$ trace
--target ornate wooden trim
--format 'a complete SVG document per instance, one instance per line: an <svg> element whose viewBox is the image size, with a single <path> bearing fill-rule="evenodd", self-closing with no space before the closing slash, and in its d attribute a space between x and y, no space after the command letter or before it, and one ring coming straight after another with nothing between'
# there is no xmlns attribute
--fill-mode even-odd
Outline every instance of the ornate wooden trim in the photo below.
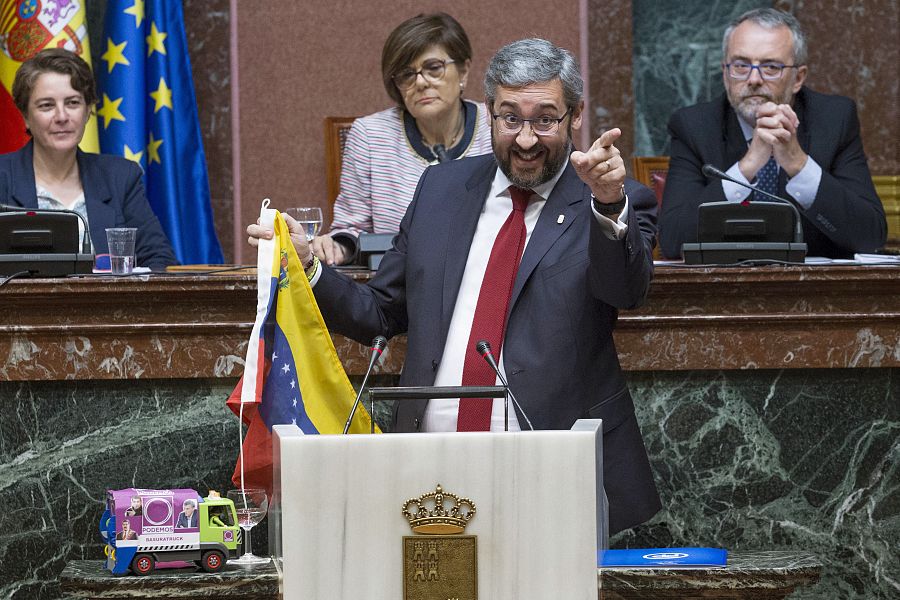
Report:
<svg viewBox="0 0 900 600"><path fill-rule="evenodd" d="M642 157L636 156L632 158L632 167L634 179L655 190L655 183L652 178L654 173L667 173L670 160L668 156L654 156Z"/></svg>
<svg viewBox="0 0 900 600"><path fill-rule="evenodd" d="M900 266L827 266L739 268L682 268L658 266L646 305L638 310L620 312L615 337L621 363L626 370L708 370L758 368L821 368L900 367ZM226 378L240 376L256 305L256 277L245 275L206 277L179 275L141 279L79 278L55 280L12 280L0 292L0 380ZM361 375L369 364L367 347L335 334L333 339L348 373ZM391 340L380 372L399 373L405 356L405 336Z"/></svg>
<svg viewBox="0 0 900 600"><path fill-rule="evenodd" d="M355 121L356 117L325 117L324 124L326 167L326 178L329 210L339 193L343 151L346 141L346 137L349 132L351 124ZM330 223L331 216L329 214L328 219Z"/></svg>
<svg viewBox="0 0 900 600"><path fill-rule="evenodd" d="M873 176L872 178L878 195L882 202L885 211L888 227L888 246L893 248L900 249L900 176L896 175L889 175L885 176Z"/></svg>

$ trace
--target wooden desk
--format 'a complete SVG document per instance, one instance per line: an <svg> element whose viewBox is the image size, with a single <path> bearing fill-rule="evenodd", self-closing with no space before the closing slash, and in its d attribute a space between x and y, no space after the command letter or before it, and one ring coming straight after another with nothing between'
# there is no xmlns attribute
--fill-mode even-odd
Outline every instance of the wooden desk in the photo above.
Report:
<svg viewBox="0 0 900 600"><path fill-rule="evenodd" d="M694 268L658 267L647 303L641 309L621 312L615 338L622 365L627 370L696 370L900 367L900 265L887 267L829 266L732 268Z"/></svg>
<svg viewBox="0 0 900 600"><path fill-rule="evenodd" d="M659 266L645 307L634 311L621 311L615 337L622 364L627 371L889 367L900 366L900 267L845 267L679 268ZM0 357L0 377L10 381L32 380L234 378L241 372L256 302L255 277L243 275L209 277L178 275L159 277L15 280L0 289ZM366 347L336 335L335 342L348 374L362 374L368 363ZM405 338L397 337L391 343L381 372L399 374L405 352Z"/></svg>

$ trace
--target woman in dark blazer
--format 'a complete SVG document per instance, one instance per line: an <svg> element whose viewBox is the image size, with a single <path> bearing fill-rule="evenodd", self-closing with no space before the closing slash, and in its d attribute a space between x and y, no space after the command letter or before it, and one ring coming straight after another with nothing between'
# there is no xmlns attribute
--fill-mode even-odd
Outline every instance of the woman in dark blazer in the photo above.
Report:
<svg viewBox="0 0 900 600"><path fill-rule="evenodd" d="M97 100L92 72L86 62L69 51L55 48L41 51L22 65L17 72L13 85L13 100L24 118L31 141L18 151L0 156L0 203L27 208L51 208L75 210L87 219L94 254L108 253L105 229L109 227L137 227L135 252L137 265L160 269L177 262L170 244L145 196L140 166L130 160L110 155L87 154L78 148L90 113Z"/></svg>

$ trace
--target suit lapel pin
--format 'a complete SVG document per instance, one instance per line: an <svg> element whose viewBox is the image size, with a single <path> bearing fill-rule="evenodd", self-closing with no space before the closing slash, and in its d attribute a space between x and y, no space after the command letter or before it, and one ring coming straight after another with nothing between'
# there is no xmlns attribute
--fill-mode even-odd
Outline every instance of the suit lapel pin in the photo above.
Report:
<svg viewBox="0 0 900 600"><path fill-rule="evenodd" d="M565 218L564 214L560 214L558 217L557 222L558 224L562 224L563 223Z"/></svg>

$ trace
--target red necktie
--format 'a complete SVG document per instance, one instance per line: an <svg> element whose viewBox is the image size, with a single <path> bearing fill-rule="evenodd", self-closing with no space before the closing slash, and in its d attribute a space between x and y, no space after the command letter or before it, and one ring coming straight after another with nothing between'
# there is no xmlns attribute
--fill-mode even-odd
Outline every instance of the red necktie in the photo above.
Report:
<svg viewBox="0 0 900 600"><path fill-rule="evenodd" d="M493 245L479 294L468 343L466 347L462 378L462 386L490 386L496 383L496 373L475 349L476 342L487 339L497 358L501 352L509 303L519 263L525 243L526 235L524 212L532 193L531 190L510 186L513 210L499 231ZM486 431L490 429L492 402L485 399L464 399L460 399L457 427L457 431Z"/></svg>

